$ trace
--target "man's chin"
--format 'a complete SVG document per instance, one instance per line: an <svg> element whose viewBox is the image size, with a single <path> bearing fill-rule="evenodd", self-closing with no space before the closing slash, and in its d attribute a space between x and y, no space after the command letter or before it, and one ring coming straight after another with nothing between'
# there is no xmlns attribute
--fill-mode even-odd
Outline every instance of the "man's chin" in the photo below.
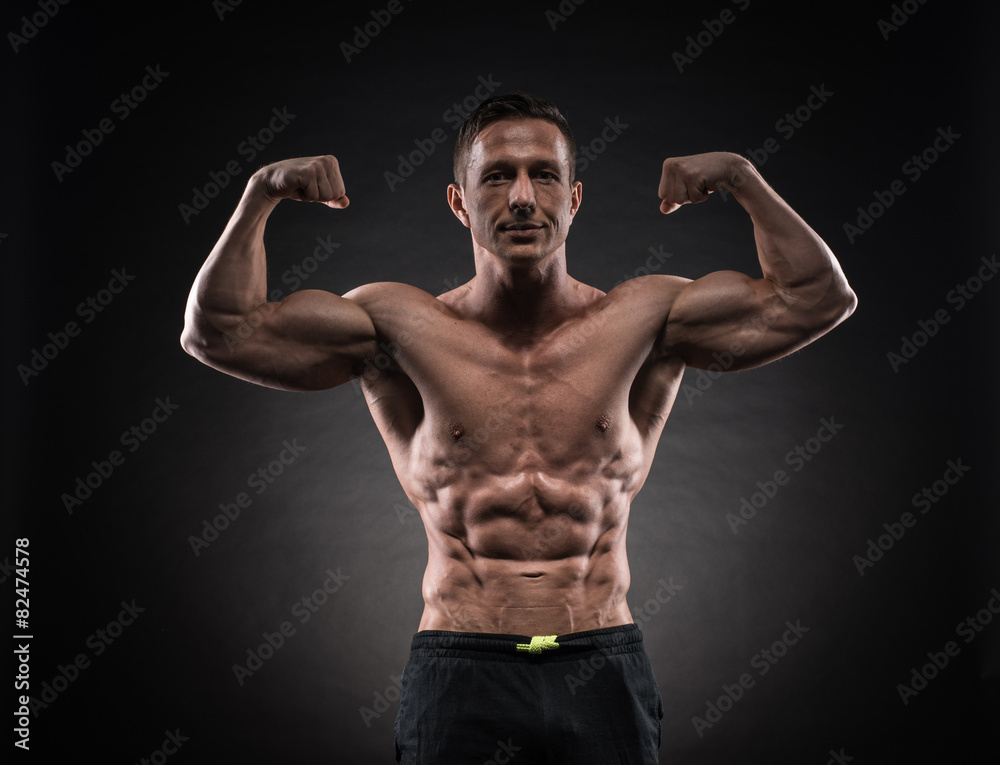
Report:
<svg viewBox="0 0 1000 765"><path fill-rule="evenodd" d="M502 246L497 248L496 253L499 259L513 266L525 267L534 265L545 260L551 253L537 245L526 245Z"/></svg>
<svg viewBox="0 0 1000 765"><path fill-rule="evenodd" d="M525 260L542 260L549 256L553 250L551 241L546 237L539 236L531 239L522 240L503 238L495 242L496 248L495 252L506 260L518 261Z"/></svg>

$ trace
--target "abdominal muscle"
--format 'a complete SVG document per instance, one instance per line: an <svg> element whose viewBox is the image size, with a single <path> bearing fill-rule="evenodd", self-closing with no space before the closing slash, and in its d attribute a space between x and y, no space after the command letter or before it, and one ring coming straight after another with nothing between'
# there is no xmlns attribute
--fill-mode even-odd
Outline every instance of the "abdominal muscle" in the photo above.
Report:
<svg viewBox="0 0 1000 765"><path fill-rule="evenodd" d="M621 482L592 474L587 481L556 480L534 472L512 476L492 476L455 483L436 493L436 501L421 506L429 544L429 559L423 582L425 609L418 629L532 635L558 635L632 623L625 599L630 580L625 545L629 497L613 489Z"/></svg>

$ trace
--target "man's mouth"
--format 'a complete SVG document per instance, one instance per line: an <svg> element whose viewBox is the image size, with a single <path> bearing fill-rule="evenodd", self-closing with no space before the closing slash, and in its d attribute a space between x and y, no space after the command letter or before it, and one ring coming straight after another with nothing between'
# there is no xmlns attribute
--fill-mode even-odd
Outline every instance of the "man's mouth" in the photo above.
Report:
<svg viewBox="0 0 1000 765"><path fill-rule="evenodd" d="M527 222L521 222L504 227L505 233L513 239L522 240L528 240L537 237L543 228L542 224Z"/></svg>

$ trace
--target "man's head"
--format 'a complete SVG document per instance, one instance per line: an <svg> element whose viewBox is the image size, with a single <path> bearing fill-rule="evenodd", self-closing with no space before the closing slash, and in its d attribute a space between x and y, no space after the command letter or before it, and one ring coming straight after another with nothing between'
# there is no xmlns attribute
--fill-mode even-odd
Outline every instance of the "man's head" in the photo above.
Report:
<svg viewBox="0 0 1000 765"><path fill-rule="evenodd" d="M552 103L519 91L515 91L510 93L491 97L480 103L478 107L468 114L460 127L454 151L454 182L461 187L465 187L467 166L470 152L477 137L491 123L506 119L540 119L550 121L558 127L565 141L566 157L569 170L568 180L571 185L575 179L575 162L577 146L567 120Z"/></svg>
<svg viewBox="0 0 1000 765"><path fill-rule="evenodd" d="M511 266L520 267L538 266L554 253L562 252L570 225L582 198L581 184L574 180L575 144L566 121L553 105L522 93L514 93L489 99L468 117L461 127L455 154L456 182L448 186L448 201L455 215L471 230L478 258L490 253Z"/></svg>

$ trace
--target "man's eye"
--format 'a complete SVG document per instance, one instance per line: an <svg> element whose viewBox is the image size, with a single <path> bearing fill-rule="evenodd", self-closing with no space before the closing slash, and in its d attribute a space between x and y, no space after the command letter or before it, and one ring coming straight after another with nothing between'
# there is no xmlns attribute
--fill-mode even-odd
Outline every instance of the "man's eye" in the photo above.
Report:
<svg viewBox="0 0 1000 765"><path fill-rule="evenodd" d="M558 178L555 174L548 171L542 171L539 175L542 179L547 180L555 180Z"/></svg>
<svg viewBox="0 0 1000 765"><path fill-rule="evenodd" d="M486 178L487 181L499 181L503 179L503 174L500 172L494 172L496 173L489 174Z"/></svg>

